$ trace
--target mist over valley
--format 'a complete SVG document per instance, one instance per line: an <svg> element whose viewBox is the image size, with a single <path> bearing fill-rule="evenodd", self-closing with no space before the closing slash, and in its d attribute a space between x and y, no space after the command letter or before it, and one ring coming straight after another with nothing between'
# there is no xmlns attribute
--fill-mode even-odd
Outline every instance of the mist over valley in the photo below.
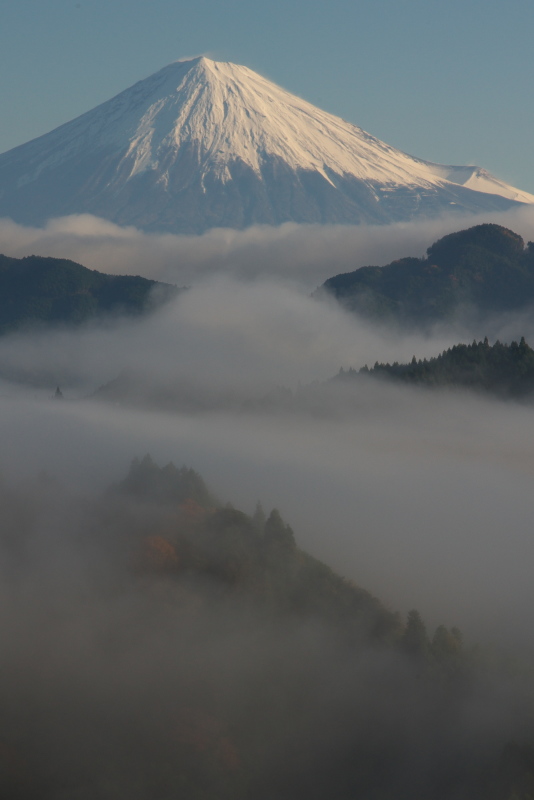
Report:
<svg viewBox="0 0 534 800"><path fill-rule="evenodd" d="M383 599L390 607L404 612L415 606L433 622L459 623L474 637L520 641L526 628L529 558L530 474L529 404L499 401L447 388L438 394L365 380L351 387L329 381L342 368L429 358L460 342L487 334L491 341L534 340L528 309L494 315L477 331L477 321L440 322L424 334L366 321L336 305L310 298L298 264L293 275L240 280L234 275L203 275L195 285L149 317L108 324L13 333L0 339L4 439L10 474L27 479L43 470L70 484L101 487L119 476L134 455L149 453L160 463L190 464L226 497L249 511L257 500L281 509L312 552ZM494 574L501 571L505 595L495 591ZM66 402L50 400L59 384ZM290 241L284 258L289 261L294 245ZM121 265L129 272L130 250ZM9 380L16 370L25 382Z"/></svg>
<svg viewBox="0 0 534 800"><path fill-rule="evenodd" d="M473 190L455 184L472 214L440 207L423 219L404 211L393 224L339 223L297 202L306 224L254 224L231 207L235 229L216 216L179 235L174 221L142 223L135 202L124 219L60 199L68 215L0 220L0 438L0 628L4 642L0 694L0 794L26 800L117 800L325 798L529 800L534 784L533 586L534 442L532 387L534 215L528 198L496 200L486 185ZM44 144L38 140L0 159L0 170L14 170L12 159ZM136 175L153 151L138 142ZM486 196L488 212L472 206L472 193ZM396 166L409 156L389 150ZM440 166L411 159L425 170Z"/></svg>

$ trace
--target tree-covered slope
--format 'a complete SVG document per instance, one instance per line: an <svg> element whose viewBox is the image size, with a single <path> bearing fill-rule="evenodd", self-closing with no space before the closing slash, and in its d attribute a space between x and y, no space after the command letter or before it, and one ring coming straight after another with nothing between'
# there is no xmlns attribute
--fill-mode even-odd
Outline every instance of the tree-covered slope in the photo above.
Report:
<svg viewBox="0 0 534 800"><path fill-rule="evenodd" d="M420 613L411 610L404 624L372 595L337 574L298 546L294 533L275 509L266 516L259 505L252 516L216 500L196 471L170 464L162 468L147 457L133 462L128 476L102 495L75 496L43 476L34 484L12 488L0 482L1 591L6 611L0 618L3 669L0 687L0 796L23 800L105 798L216 800L368 800L454 800L530 800L534 787L534 686L529 662L485 653L463 641L460 630L441 626L429 634Z"/></svg>
<svg viewBox="0 0 534 800"><path fill-rule="evenodd" d="M534 351L522 337L519 343L513 341L509 346L498 341L494 345L490 345L487 338L483 341L455 345L434 358L418 360L414 357L410 363L377 363L370 369L366 366L358 371L351 369L347 371L341 370L337 378L350 380L360 375L368 375L374 377L384 377L410 384L437 387L461 387L470 389L488 391L503 397L523 397L534 393Z"/></svg>
<svg viewBox="0 0 534 800"><path fill-rule="evenodd" d="M334 622L349 621L354 635L384 639L393 638L398 634L399 621L396 615L389 612L372 595L340 577L325 565L297 547L294 534L276 509L266 516L259 504L253 517L229 506L223 506L210 491L198 473L185 467L178 469L172 463L160 469L148 455L141 460L134 459L127 477L110 491L110 499L127 498L128 504L120 507L134 512L129 526L130 544L135 541L134 531L139 531L137 565L142 571L162 568L179 579L185 575L209 577L223 595L236 592L253 602L285 613L324 616ZM163 539L144 538L146 530L137 528L136 518L142 517L148 508L152 516L153 534L158 532L159 513L174 515L174 530L164 533L166 544L161 553L158 548Z"/></svg>
<svg viewBox="0 0 534 800"><path fill-rule="evenodd" d="M177 287L136 276L120 276L103 274L66 259L43 257L33 255L20 259L0 255L0 333L37 325L75 325L111 315L140 315L177 294Z"/></svg>
<svg viewBox="0 0 534 800"><path fill-rule="evenodd" d="M481 314L499 312L526 307L534 302L534 244L529 242L526 249L522 238L514 232L496 224L482 224L444 237L429 247L425 258L402 258L382 267L368 266L329 278L318 291L318 295L325 292L339 300L347 309L378 319L413 324L426 324L449 318L462 309Z"/></svg>

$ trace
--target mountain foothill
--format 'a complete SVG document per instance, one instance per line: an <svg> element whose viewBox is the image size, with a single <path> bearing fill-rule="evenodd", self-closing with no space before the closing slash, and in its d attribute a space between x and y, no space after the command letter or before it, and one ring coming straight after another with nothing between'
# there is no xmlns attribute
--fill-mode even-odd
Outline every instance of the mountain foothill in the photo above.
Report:
<svg viewBox="0 0 534 800"><path fill-rule="evenodd" d="M333 297L347 310L381 325L392 324L406 330L429 330L437 323L450 323L467 316L481 329L493 315L525 309L534 304L534 243L525 244L519 235L497 224L483 224L447 235L429 247L425 258L402 258L382 267L366 267L330 278L314 293L318 303L326 296ZM0 334L93 324L122 317L141 318L177 297L182 289L140 277L107 275L67 260L34 256L18 259L0 256ZM387 377L416 385L459 386L517 398L530 396L534 387L533 353L523 338L520 342L488 344L487 339L471 344L459 344L436 357L403 364L378 364L360 369L360 375ZM237 409L292 408L301 403L319 400L318 386L300 387L298 403L292 391L280 387L266 396L240 395L238 391L214 392L167 375L163 385L157 375L127 369L95 392L94 399L171 410L183 409L196 410L221 407ZM50 381L48 376L24 374L24 381ZM358 372L352 367L340 374L352 379ZM22 379L10 366L10 378Z"/></svg>
<svg viewBox="0 0 534 800"><path fill-rule="evenodd" d="M19 259L0 254L0 334L35 328L77 326L85 323L103 321L119 317L139 317L157 309L164 303L177 296L179 289L174 286L132 275L110 275L89 269L71 260L33 255Z"/></svg>
<svg viewBox="0 0 534 800"><path fill-rule="evenodd" d="M3 571L16 570L17 581L4 580L3 595L11 603L11 636L3 644L3 676L0 688L3 722L0 726L0 791L5 798L130 797L162 799L173 796L202 800L364 798L387 800L464 797L474 800L528 800L534 787L534 747L525 735L524 720L532 710L532 670L528 662L465 640L458 626L429 628L415 608L403 619L367 592L300 548L298 538L276 508L266 513L259 502L251 515L219 500L194 469L169 463L161 467L147 454L133 460L126 477L101 492L80 497L46 477L20 487L0 484L0 549ZM48 573L36 575L35 548L43 548L41 519L54 519L56 548L47 553ZM27 615L33 604L40 609L35 619ZM18 611L25 588L23 612Z"/></svg>
<svg viewBox="0 0 534 800"><path fill-rule="evenodd" d="M344 308L377 322L393 323L408 327L424 328L443 321L450 322L462 315L481 319L490 315L527 308L534 303L534 243L525 244L521 236L502 226L487 223L449 234L430 246L424 258L408 257L398 259L384 266L367 266L329 278L314 294L319 301L326 296L335 298ZM0 334L33 325L69 325L117 315L141 315L176 297L181 290L174 286L136 276L103 274L66 259L32 256L19 259L0 254Z"/></svg>
<svg viewBox="0 0 534 800"><path fill-rule="evenodd" d="M525 244L521 236L502 226L488 223L479 225L447 235L430 246L424 258L410 257L401 258L383 266L367 266L328 279L316 292L317 298L326 295L336 298L346 309L371 319L421 329L429 328L438 322L451 322L462 317L481 320L491 315L528 308L534 301L534 243Z"/></svg>

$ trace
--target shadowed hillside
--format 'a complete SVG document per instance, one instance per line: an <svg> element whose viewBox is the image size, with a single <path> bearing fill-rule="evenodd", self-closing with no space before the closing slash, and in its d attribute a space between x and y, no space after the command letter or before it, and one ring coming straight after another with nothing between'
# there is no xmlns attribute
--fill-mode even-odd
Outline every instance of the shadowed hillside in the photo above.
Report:
<svg viewBox="0 0 534 800"><path fill-rule="evenodd" d="M140 277L126 275L120 276L103 274L66 259L48 258L33 255L20 259L0 255L0 334L18 329L47 325L78 325L92 320L103 319L118 315L141 315L176 296L179 291L176 287Z"/></svg>
<svg viewBox="0 0 534 800"><path fill-rule="evenodd" d="M368 266L329 278L315 294L319 297L326 292L352 311L379 320L421 326L448 319L461 312L482 316L492 313L524 308L534 303L534 243L529 242L526 249L522 238L514 232L496 224L483 224L444 237L428 248L426 258L402 258L382 267Z"/></svg>
<svg viewBox="0 0 534 800"><path fill-rule="evenodd" d="M276 509L265 515L259 503L253 515L219 504L198 473L186 467L158 466L148 457L133 462L126 478L100 495L76 497L46 476L17 489L0 482L0 588L7 613L0 616L3 647L0 693L0 795L15 800L82 800L86 798L222 800L354 800L372 798L379 800L454 800L530 800L534 786L534 717L532 672L530 662L470 646L456 627L428 631L420 614L412 609L404 624L375 598L299 548L295 535Z"/></svg>

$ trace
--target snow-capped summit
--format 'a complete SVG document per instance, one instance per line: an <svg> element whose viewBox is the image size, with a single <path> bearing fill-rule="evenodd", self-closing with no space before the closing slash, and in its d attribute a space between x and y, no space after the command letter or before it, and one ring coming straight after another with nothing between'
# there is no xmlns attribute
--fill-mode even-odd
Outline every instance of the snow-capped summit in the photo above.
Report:
<svg viewBox="0 0 534 800"><path fill-rule="evenodd" d="M359 128L296 97L246 67L201 57L173 63L85 114L43 136L0 155L0 214L24 223L41 223L50 217L86 211L121 224L132 224L144 229L178 232L200 232L215 226L240 228L255 223L278 224L284 222L382 223L434 216L446 210L479 212L504 209L522 203L534 204L534 196L508 186L478 167L437 165L408 155L384 143Z"/></svg>

